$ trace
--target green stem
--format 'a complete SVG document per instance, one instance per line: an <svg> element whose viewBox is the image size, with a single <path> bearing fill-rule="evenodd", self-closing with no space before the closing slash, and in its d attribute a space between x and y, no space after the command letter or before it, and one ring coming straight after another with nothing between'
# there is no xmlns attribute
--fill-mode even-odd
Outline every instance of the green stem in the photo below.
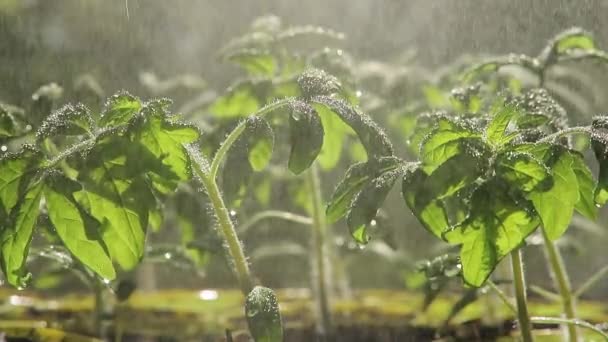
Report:
<svg viewBox="0 0 608 342"><path fill-rule="evenodd" d="M215 180L219 171L220 166L226 154L243 132L245 130L247 121L245 120L241 120L221 145L215 154L210 167L210 177ZM249 116L262 116L288 104L294 99L292 98L285 98L266 105Z"/></svg>
<svg viewBox="0 0 608 342"><path fill-rule="evenodd" d="M314 223L311 218L307 217L284 211L274 210L268 210L266 211L260 212L251 217L248 221L240 225L239 229L239 233L243 234L259 222L265 219L274 218L292 222L304 225L310 225Z"/></svg>
<svg viewBox="0 0 608 342"><path fill-rule="evenodd" d="M488 279L487 283L490 287L498 296L504 303L513 313L517 314L518 310L508 297L495 283Z"/></svg>
<svg viewBox="0 0 608 342"><path fill-rule="evenodd" d="M516 298L518 319L522 337L524 342L533 342L532 327L529 316L527 305L526 291L523 264L521 258L521 252L519 249L511 253L511 259L513 274L514 287Z"/></svg>
<svg viewBox="0 0 608 342"><path fill-rule="evenodd" d="M224 202L217 184L215 180L210 173L205 173L201 168L200 164L195 170L207 192L211 204L218 222L219 229L227 246L228 252L234 267L234 272L242 291L246 296L250 293L254 286L249 267L241 244L239 240L228 210Z"/></svg>
<svg viewBox="0 0 608 342"><path fill-rule="evenodd" d="M548 237L544 229L542 229L546 254L551 267L553 278L558 288L564 312L567 319L574 319L576 318L574 297L572 295L571 286L564 264L562 257L556 245ZM572 325L568 325L569 341L576 342L578 339L578 335L576 326Z"/></svg>
<svg viewBox="0 0 608 342"><path fill-rule="evenodd" d="M314 262L312 274L313 281L313 285L316 291L317 321L317 331L321 336L325 336L331 332L331 313L329 301L329 280L327 248L327 228L323 203L321 192L321 185L317 167L314 163L306 172L308 185L312 200L312 214L313 222L312 237L311 241L314 252Z"/></svg>
<svg viewBox="0 0 608 342"><path fill-rule="evenodd" d="M95 333L99 338L104 338L103 323L104 304L103 295L103 287L95 280L93 280L94 299L93 318Z"/></svg>
<svg viewBox="0 0 608 342"><path fill-rule="evenodd" d="M587 126L575 126L577 127L572 127L564 129L549 135L537 141L537 143L549 143L553 142L559 138L566 135L573 134L590 134L590 128Z"/></svg>

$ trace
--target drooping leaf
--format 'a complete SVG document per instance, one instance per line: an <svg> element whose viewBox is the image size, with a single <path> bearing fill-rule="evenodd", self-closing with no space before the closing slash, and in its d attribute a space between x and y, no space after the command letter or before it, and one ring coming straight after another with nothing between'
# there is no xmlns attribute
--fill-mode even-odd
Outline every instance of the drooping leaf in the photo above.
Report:
<svg viewBox="0 0 608 342"><path fill-rule="evenodd" d="M245 307L245 313L247 320L249 329L253 337L256 342L283 342L283 336L282 322L277 298L273 291L267 287L257 286L246 296Z"/></svg>
<svg viewBox="0 0 608 342"><path fill-rule="evenodd" d="M393 147L383 130L373 121L366 115L358 111L343 100L337 98L326 96L317 96L311 99L316 110L320 112L319 106L325 107L333 112L356 133L360 141L365 148L368 155L368 159L378 158L393 155Z"/></svg>
<svg viewBox="0 0 608 342"><path fill-rule="evenodd" d="M533 191L529 196L543 223L543 228L551 240L555 240L561 236L569 226L575 206L579 201L579 190L577 176L573 168L576 160L570 152L564 149L560 149L553 152L551 158L555 160L549 162L554 185L548 191Z"/></svg>
<svg viewBox="0 0 608 342"><path fill-rule="evenodd" d="M462 244L460 255L464 281L471 286L478 287L483 284L503 257L520 246L526 237L533 232L540 222L533 211L510 198L496 181L488 181L476 189L471 199L471 210L468 218L462 223L444 234L445 239L451 243Z"/></svg>
<svg viewBox="0 0 608 342"><path fill-rule="evenodd" d="M353 237L357 243L364 244L368 243L370 239L368 231L368 225L376 216L378 210L381 206L397 178L402 174L403 169L398 168L384 173L368 182L354 198L347 214L347 224Z"/></svg>
<svg viewBox="0 0 608 342"><path fill-rule="evenodd" d="M142 107L140 100L130 94L122 92L114 95L108 99L102 112L99 121L99 126L116 126L124 124L130 121L130 119L138 113Z"/></svg>
<svg viewBox="0 0 608 342"><path fill-rule="evenodd" d="M77 105L67 105L49 115L42 123L36 134L39 141L45 138L60 134L63 135L77 135L91 133L93 128L93 120L90 112L88 108L81 104Z"/></svg>
<svg viewBox="0 0 608 342"><path fill-rule="evenodd" d="M407 205L413 213L427 230L436 236L442 239L442 233L450 226L447 214L440 200L434 197L426 188L426 182L428 178L427 174L419 167L404 174L402 186L402 194Z"/></svg>
<svg viewBox="0 0 608 342"><path fill-rule="evenodd" d="M495 165L496 169L496 174L504 179L514 186L525 192L533 191L539 187L543 187L540 191L546 190L551 187L552 178L549 170L544 164L529 154L523 153L512 153L508 152L499 154L496 159Z"/></svg>
<svg viewBox="0 0 608 342"><path fill-rule="evenodd" d="M370 180L378 176L396 169L400 164L399 159L392 157L387 157L376 161L374 160L364 163L353 164L347 171L345 175L334 191L330 200L326 208L326 215L328 223L334 223L346 214L353 200L357 195Z"/></svg>
<svg viewBox="0 0 608 342"><path fill-rule="evenodd" d="M55 175L48 177L44 190L45 201L50 220L60 238L71 254L90 269L105 279L111 280L115 278L115 271L109 256L95 226L96 223L83 212L78 206L73 196L73 192L78 191L80 187L76 182L72 181L61 175Z"/></svg>
<svg viewBox="0 0 608 342"><path fill-rule="evenodd" d="M579 192L579 201L576 203L575 208L580 214L592 220L597 219L598 208L594 200L594 194L596 183L590 170L585 163L583 157L580 153L573 151L569 151L573 159L572 167L576 175Z"/></svg>
<svg viewBox="0 0 608 342"><path fill-rule="evenodd" d="M25 265L34 228L39 212L39 207L42 191L42 186L39 184L32 186L14 207L11 213L11 217L7 225L3 226L0 235L1 263L3 271L8 282L13 286L22 287L26 285L29 278Z"/></svg>
<svg viewBox="0 0 608 342"><path fill-rule="evenodd" d="M591 146L594 152L597 161L599 165L599 169L598 182L594 192L594 200L597 205L603 206L608 200L608 139L606 133L608 126L608 121L604 117L594 118L592 125L594 132L591 137Z"/></svg>
<svg viewBox="0 0 608 342"><path fill-rule="evenodd" d="M291 148L288 166L293 173L298 174L307 169L317 157L323 145L324 130L319 116L312 107L304 103L299 102L292 105L292 112L289 119L290 129L290 138Z"/></svg>

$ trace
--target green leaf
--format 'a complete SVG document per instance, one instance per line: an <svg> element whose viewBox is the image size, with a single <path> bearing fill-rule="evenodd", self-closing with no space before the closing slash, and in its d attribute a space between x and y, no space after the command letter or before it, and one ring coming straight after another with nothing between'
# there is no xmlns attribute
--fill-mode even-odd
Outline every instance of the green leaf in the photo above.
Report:
<svg viewBox="0 0 608 342"><path fill-rule="evenodd" d="M247 320L249 329L253 337L256 342L283 342L283 336L282 322L277 298L273 291L267 287L257 286L246 296L245 307L245 313Z"/></svg>
<svg viewBox="0 0 608 342"><path fill-rule="evenodd" d="M328 223L334 223L346 214L354 199L357 195L368 183L372 179L382 174L395 170L400 164L399 159L392 157L388 157L375 161L373 160L369 162L354 164L348 169L344 177L337 186L332 195L326 208L326 215Z"/></svg>
<svg viewBox="0 0 608 342"><path fill-rule="evenodd" d="M292 112L289 119L290 129L290 137L291 149L289 158L288 167L294 174L299 174L305 170L312 164L319 154L323 145L324 130L321 119L314 109L305 103L299 102L292 104Z"/></svg>
<svg viewBox="0 0 608 342"><path fill-rule="evenodd" d="M278 62L271 52L262 50L252 49L242 49L227 56L226 59L241 66L244 69L252 76L261 76L272 77L278 69Z"/></svg>
<svg viewBox="0 0 608 342"><path fill-rule="evenodd" d="M592 34L580 28L574 27L563 32L558 35L554 40L554 48L558 54L568 53L571 50L594 50L596 47L595 41Z"/></svg>
<svg viewBox="0 0 608 342"><path fill-rule="evenodd" d="M337 98L326 96L316 96L310 100L318 105L312 105L320 113L319 105L328 109L334 113L356 133L360 141L365 148L369 159L379 158L393 155L393 147L383 130L368 116L358 111L343 100ZM327 128L324 129L329 132Z"/></svg>
<svg viewBox="0 0 608 342"><path fill-rule="evenodd" d="M233 118L246 116L258 110L261 106L261 104L253 89L253 85L249 83L239 83L228 90L226 94L221 96L214 101L209 108L209 112L218 117L225 118Z"/></svg>
<svg viewBox="0 0 608 342"><path fill-rule="evenodd" d="M133 96L127 93L121 93L111 96L106 103L101 115L99 122L99 126L116 126L128 123L131 119L134 116L139 112L142 107L140 100Z"/></svg>
<svg viewBox="0 0 608 342"><path fill-rule="evenodd" d="M579 192L579 201L576 203L575 208L580 214L592 220L597 220L598 209L594 199L594 194L596 183L590 170L585 163L584 158L580 153L574 151L570 151L571 155L574 160L572 166L573 170L576 175Z"/></svg>
<svg viewBox="0 0 608 342"><path fill-rule="evenodd" d="M372 180L364 186L354 199L349 209L347 216L347 224L350 230L352 237L360 244L365 244L369 242L370 238L368 231L368 225L376 216L378 210L381 206L397 178L401 175L401 170L395 170L386 173Z"/></svg>
<svg viewBox="0 0 608 342"><path fill-rule="evenodd" d="M323 106L313 106L313 107L321 119L321 122L324 132L331 132L331 134L324 134L323 139L323 143L317 159L320 165L323 170L330 170L336 167L342 154L344 142L350 129L346 124L342 121L329 109Z"/></svg>
<svg viewBox="0 0 608 342"><path fill-rule="evenodd" d="M24 196L19 199L19 203L15 206L8 224L2 228L0 235L1 262L3 271L8 282L12 285L18 287L25 287L29 278L25 265L34 228L39 212L39 207L42 191L42 186L38 184L30 188Z"/></svg>
<svg viewBox="0 0 608 342"><path fill-rule="evenodd" d="M67 105L49 115L42 123L36 134L38 140L40 141L45 138L60 134L63 135L79 135L92 132L93 126L93 120L90 112L88 108L81 104L75 106L71 105Z"/></svg>
<svg viewBox="0 0 608 342"><path fill-rule="evenodd" d="M223 169L222 180L223 190L226 202L232 206L238 206L240 200L245 193L250 182L254 170L262 170L268 163L271 157L272 149L274 138L272 130L267 121L260 117L253 116L246 119L246 127L239 137L227 153Z"/></svg>
<svg viewBox="0 0 608 342"><path fill-rule="evenodd" d="M16 137L27 131L27 124L24 119L22 110L16 107L11 106L0 103L0 139Z"/></svg>
<svg viewBox="0 0 608 342"><path fill-rule="evenodd" d="M442 234L450 225L450 214L447 203L451 203L453 198L463 196L459 192L475 183L485 172L487 165L483 165L484 159L464 153L450 158L428 176L420 167L407 173L404 177L402 188L402 192L405 202L413 213L427 230L436 236L442 239Z"/></svg>
<svg viewBox="0 0 608 342"><path fill-rule="evenodd" d="M494 181L485 183L475 190L471 199L471 210L468 218L461 224L447 232L443 235L449 243L462 244L460 255L464 281L471 286L480 287L485 282L501 259L520 246L528 235L532 233L539 224L539 220L529 208L522 207L507 195L502 187Z"/></svg>
<svg viewBox="0 0 608 342"><path fill-rule="evenodd" d="M592 125L594 132L591 136L591 146L594 152L597 161L599 165L599 169L598 182L594 192L594 200L597 205L604 206L608 200L608 139L606 133L606 129L608 129L608 122L606 122L605 118L600 117L594 119Z"/></svg>
<svg viewBox="0 0 608 342"><path fill-rule="evenodd" d="M124 138L109 137L106 141L100 142L89 152L78 177L84 186L82 190L75 194L76 198L101 225L101 236L108 249L110 256L124 269L129 270L136 266L143 255L144 251L145 232L148 225L148 213L156 204L145 177L146 172L162 169L162 165L154 164L150 157L145 154L146 149L137 150L138 144L133 142L128 145L128 140ZM155 171L168 177L175 177L174 173L159 171ZM139 157L132 155L139 152Z"/></svg>
<svg viewBox="0 0 608 342"><path fill-rule="evenodd" d="M423 163L426 172L431 173L447 160L463 151L466 143L475 140L479 141L479 134L458 125L453 124L445 120L441 120L438 127L433 131L422 141L420 151L420 157Z"/></svg>
<svg viewBox="0 0 608 342"><path fill-rule="evenodd" d="M271 160L274 143L274 134L268 122L263 118L254 116L247 119L247 126L246 130L243 134L247 136L248 140L248 159L254 171L258 172L264 169Z"/></svg>
<svg viewBox="0 0 608 342"><path fill-rule="evenodd" d="M577 161L569 151L560 149L550 157L555 160L550 167L553 179L553 186L547 191L535 191L530 193L529 197L532 201L536 210L541 218L545 232L550 239L554 240L560 237L569 226L575 206L580 201L577 177L573 167Z"/></svg>
<svg viewBox="0 0 608 342"><path fill-rule="evenodd" d="M529 154L523 153L517 153L507 152L498 155L495 162L496 174L508 182L513 186L515 186L525 192L529 192L541 187L546 190L551 187L552 178L550 172L546 166Z"/></svg>
<svg viewBox="0 0 608 342"><path fill-rule="evenodd" d="M49 217L58 235L71 254L86 266L105 279L111 280L116 277L115 271L104 245L95 228L94 221L87 217L85 213L79 208L74 199L72 193L80 187L77 183L68 179L63 176L56 175L51 177L44 188L44 195Z"/></svg>
<svg viewBox="0 0 608 342"><path fill-rule="evenodd" d="M27 180L31 174L35 171L40 161L41 156L39 152L25 147L23 151L17 154L9 154L0 159L0 203L3 210L0 217L8 215L10 211L17 203L20 195L27 185Z"/></svg>
<svg viewBox="0 0 608 342"><path fill-rule="evenodd" d="M519 116L519 114L515 107L508 105L503 105L500 109L494 116L486 128L485 132L485 136L488 142L493 145L498 146L504 145L515 137L512 135L504 135L507 129L510 122L515 119Z"/></svg>
<svg viewBox="0 0 608 342"><path fill-rule="evenodd" d="M160 115L160 113L156 113L147 116L146 120L140 129L136 132L135 139L150 152L158 161L162 161L162 164L175 175L171 177L161 173L151 177L160 191L165 192L174 190L177 185L177 181L183 181L191 178L190 158L183 145L196 142L200 135L199 131L194 127L183 124L172 122ZM142 156L133 155L132 158L142 158ZM147 172L151 167L149 164Z"/></svg>

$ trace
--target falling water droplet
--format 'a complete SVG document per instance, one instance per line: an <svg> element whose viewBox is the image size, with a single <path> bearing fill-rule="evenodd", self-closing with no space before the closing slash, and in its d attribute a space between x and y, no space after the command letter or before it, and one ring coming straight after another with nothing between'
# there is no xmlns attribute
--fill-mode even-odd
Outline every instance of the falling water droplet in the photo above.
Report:
<svg viewBox="0 0 608 342"><path fill-rule="evenodd" d="M6 152L8 149L9 148L5 145L2 145L0 148L0 149L2 152Z"/></svg>
<svg viewBox="0 0 608 342"><path fill-rule="evenodd" d="M164 258L168 260L172 258L172 257L171 253L167 252L164 254Z"/></svg>
<svg viewBox="0 0 608 342"><path fill-rule="evenodd" d="M377 225L377 221L374 219L373 218L370 222L370 226L373 227L375 227Z"/></svg>
<svg viewBox="0 0 608 342"><path fill-rule="evenodd" d="M358 98L362 96L362 91L358 90L355 92L356 97L358 97Z"/></svg>
<svg viewBox="0 0 608 342"><path fill-rule="evenodd" d="M102 280L103 283L107 285L108 284L110 284L110 280L105 278Z"/></svg>
<svg viewBox="0 0 608 342"><path fill-rule="evenodd" d="M232 218L235 218L237 214L238 213L234 210L231 210L230 209L229 214Z"/></svg>

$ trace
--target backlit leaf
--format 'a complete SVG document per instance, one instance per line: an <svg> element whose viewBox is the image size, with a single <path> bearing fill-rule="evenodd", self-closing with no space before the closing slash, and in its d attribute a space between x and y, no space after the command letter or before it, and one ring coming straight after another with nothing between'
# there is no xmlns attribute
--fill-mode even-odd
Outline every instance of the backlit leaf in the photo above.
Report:
<svg viewBox="0 0 608 342"><path fill-rule="evenodd" d="M79 188L78 184L62 176L55 175L47 184L44 188L44 195L49 217L57 233L66 247L77 259L104 279L112 280L116 276L114 268L103 243L94 225L94 221L87 217L78 206L73 198L72 191Z"/></svg>
<svg viewBox="0 0 608 342"><path fill-rule="evenodd" d="M247 296L245 302L245 315L247 319L249 329L253 337L256 342L283 342L283 337L282 321L280 313L278 301L276 296L272 290L268 288L260 286L256 286Z"/></svg>
<svg viewBox="0 0 608 342"><path fill-rule="evenodd" d="M133 96L127 93L121 93L111 96L106 103L101 115L99 122L99 126L116 126L124 124L130 121L133 116L137 114L142 107L140 100Z"/></svg>
<svg viewBox="0 0 608 342"><path fill-rule="evenodd" d="M7 280L11 285L19 287L24 287L27 283L29 276L25 268L25 264L29 250L32 235L39 211L39 207L42 191L42 186L38 184L31 187L19 201L12 211L8 225L4 225L0 234L1 263L3 271Z"/></svg>

